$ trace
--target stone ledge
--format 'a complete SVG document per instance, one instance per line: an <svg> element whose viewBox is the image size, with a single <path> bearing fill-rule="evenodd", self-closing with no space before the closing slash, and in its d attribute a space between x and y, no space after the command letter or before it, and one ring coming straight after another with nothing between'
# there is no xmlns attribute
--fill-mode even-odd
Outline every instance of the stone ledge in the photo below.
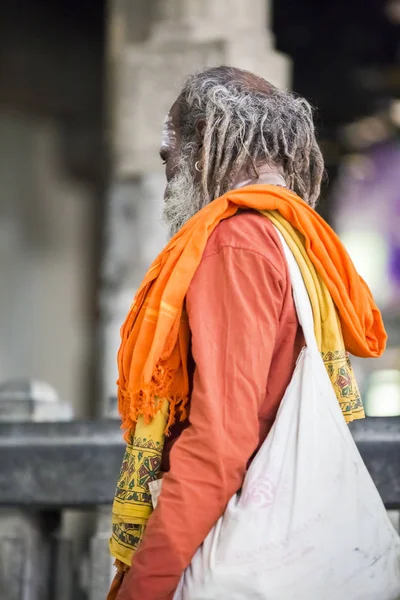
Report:
<svg viewBox="0 0 400 600"><path fill-rule="evenodd" d="M22 423L0 424L0 507L8 506L37 509L52 508L77 508L111 504L124 450L122 434L116 421L103 420L99 421L77 421L61 423ZM387 507L400 508L400 417L389 418L371 418L353 423L351 429L360 451Z"/></svg>
<svg viewBox="0 0 400 600"><path fill-rule="evenodd" d="M40 509L68 507L75 508L108 504L112 502L118 475L124 451L124 444L118 422L109 420L88 422L76 421L64 423L26 423L0 424L0 507L8 506Z"/></svg>

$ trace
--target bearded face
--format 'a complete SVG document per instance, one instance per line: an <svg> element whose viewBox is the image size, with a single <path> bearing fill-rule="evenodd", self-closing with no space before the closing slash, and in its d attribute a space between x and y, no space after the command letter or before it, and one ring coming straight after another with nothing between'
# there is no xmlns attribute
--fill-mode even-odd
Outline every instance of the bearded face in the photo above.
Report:
<svg viewBox="0 0 400 600"><path fill-rule="evenodd" d="M186 222L190 220L196 213L204 207L207 202L202 194L200 182L196 182L193 173L192 158L191 160L190 152L182 148L174 174L168 182L166 187L164 200L163 219L168 227L170 237L174 236Z"/></svg>

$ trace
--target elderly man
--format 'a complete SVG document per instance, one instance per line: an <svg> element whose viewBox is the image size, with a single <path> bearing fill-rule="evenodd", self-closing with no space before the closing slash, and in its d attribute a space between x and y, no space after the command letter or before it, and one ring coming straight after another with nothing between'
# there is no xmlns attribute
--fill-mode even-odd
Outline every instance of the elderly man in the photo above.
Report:
<svg viewBox="0 0 400 600"><path fill-rule="evenodd" d="M119 404L128 443L113 508L113 533L110 544L118 569L109 597L121 600L172 600L183 572L232 497L241 488L248 466L272 427L304 341L294 305L288 268L276 228L289 226L299 245L306 247L310 259L335 303L341 322L335 325L339 347L344 341L348 350L368 357L380 354L384 345L384 331L377 311L354 273L353 289L347 289L349 306L337 292L346 269L352 276L354 269L336 237L313 209L318 199L325 165L316 140L312 111L306 100L276 88L253 74L230 67L218 67L190 77L166 118L160 154L167 173L164 214L172 239L148 272L122 330L122 341L119 356ZM346 420L363 417L362 406L355 383L345 405L338 395ZM367 333L354 315L364 312L375 313ZM162 476L162 490L153 513L150 493ZM341 370L354 377L343 347ZM351 295L357 287L364 304ZM333 378L333 365L326 365ZM332 247L339 248L336 259Z"/></svg>

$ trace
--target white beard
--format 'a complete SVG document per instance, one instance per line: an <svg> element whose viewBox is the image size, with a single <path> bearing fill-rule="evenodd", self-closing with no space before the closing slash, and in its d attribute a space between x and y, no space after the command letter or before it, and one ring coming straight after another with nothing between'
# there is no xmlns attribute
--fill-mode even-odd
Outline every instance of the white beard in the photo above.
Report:
<svg viewBox="0 0 400 600"><path fill-rule="evenodd" d="M168 227L170 237L174 236L186 222L190 220L196 213L204 207L207 202L203 200L200 184L195 182L187 159L182 158L178 167L177 173L167 185L166 189L165 200L163 211L163 220Z"/></svg>

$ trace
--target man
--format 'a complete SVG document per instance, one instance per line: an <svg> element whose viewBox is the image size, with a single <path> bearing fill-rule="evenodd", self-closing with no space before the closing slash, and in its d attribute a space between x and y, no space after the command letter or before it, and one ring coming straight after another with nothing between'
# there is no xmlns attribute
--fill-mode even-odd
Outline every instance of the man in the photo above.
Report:
<svg viewBox="0 0 400 600"><path fill-rule="evenodd" d="M164 215L173 239L147 274L122 331L119 389L120 408L127 434L128 445L115 500L111 552L117 558L118 573L109 596L121 600L172 600L183 572L232 497L241 488L249 463L270 431L304 342L294 306L288 269L275 225L262 211L275 209L317 247L317 239L334 235L312 209L318 200L324 168L323 159L316 140L311 107L305 100L275 87L251 73L228 67L218 67L190 77L166 118L160 155L167 172ZM384 331L377 311L362 289L363 306L348 291L351 304L349 318L338 297L336 305L348 350L373 357L383 352ZM348 421L363 415L357 387L346 407ZM162 490L156 510L150 516L149 489L162 476ZM355 272L345 252L332 278ZM328 242L321 249L321 261L329 262ZM366 315L363 324L353 325L357 313ZM333 299L341 281L336 285L327 283ZM354 288L362 286L355 278Z"/></svg>

